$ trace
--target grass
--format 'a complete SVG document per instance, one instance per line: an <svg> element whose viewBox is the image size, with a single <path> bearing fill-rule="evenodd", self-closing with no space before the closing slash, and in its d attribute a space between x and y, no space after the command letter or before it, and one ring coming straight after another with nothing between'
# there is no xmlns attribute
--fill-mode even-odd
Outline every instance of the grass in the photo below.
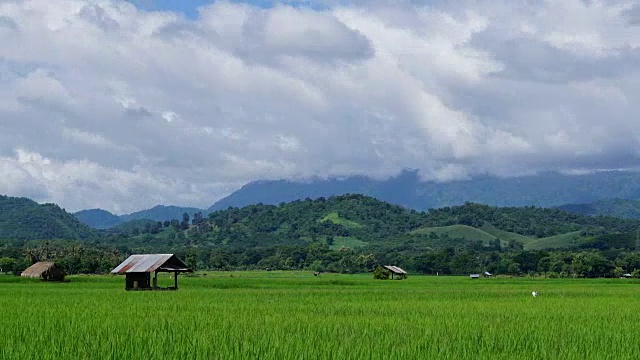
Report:
<svg viewBox="0 0 640 360"><path fill-rule="evenodd" d="M575 247L583 242L585 238L582 236L580 231L575 231L577 232L572 232L544 238L536 239L525 246L526 249L532 249L534 250L552 248L568 248Z"/></svg>
<svg viewBox="0 0 640 360"><path fill-rule="evenodd" d="M476 228L470 226L464 225L450 225L452 226L437 227L423 228L412 231L414 232L412 233L425 234L435 233L439 235L446 234L451 238L460 238L464 237L468 240L480 240L486 245L496 238L496 237L486 232Z"/></svg>
<svg viewBox="0 0 640 360"><path fill-rule="evenodd" d="M342 225L347 228L360 228L363 226L357 222L353 221L340 217L340 215L336 212L331 212L321 219L321 222L325 222L328 221L337 224Z"/></svg>
<svg viewBox="0 0 640 360"><path fill-rule="evenodd" d="M464 225L456 225L441 227L422 228L414 231L414 233L426 234L433 233L440 235L447 233L450 238L459 238L464 237L469 240L482 240L484 245L489 245L490 241L499 238L503 246L507 245L509 241L515 240L521 242L526 250L534 250L560 248L569 248L577 246L584 240L579 231L543 238L530 237L523 235L498 229L492 225L485 222L480 229Z"/></svg>
<svg viewBox="0 0 640 360"><path fill-rule="evenodd" d="M306 272L245 272L241 273L210 273L205 277L186 277L181 280L181 290L174 292L127 292L123 290L124 278L115 276L77 276L62 284L45 283L12 277L0 277L0 359L376 359L640 359L640 316L633 305L640 300L638 280L606 279L490 279L470 280L465 277L435 277L413 276L403 281L374 281L370 275L341 275L323 274L317 278ZM529 294L536 289L540 295L535 299Z"/></svg>
<svg viewBox="0 0 640 360"><path fill-rule="evenodd" d="M507 231L501 230L495 227L486 221L480 229L489 234L498 238L502 240L501 244L504 245L508 244L509 241L516 241L520 242L526 246L529 243L537 239L523 235Z"/></svg>
<svg viewBox="0 0 640 360"><path fill-rule="evenodd" d="M329 247L333 250L337 250L344 246L346 247L353 248L359 248L368 245L368 243L353 237L334 237L334 241L332 245Z"/></svg>

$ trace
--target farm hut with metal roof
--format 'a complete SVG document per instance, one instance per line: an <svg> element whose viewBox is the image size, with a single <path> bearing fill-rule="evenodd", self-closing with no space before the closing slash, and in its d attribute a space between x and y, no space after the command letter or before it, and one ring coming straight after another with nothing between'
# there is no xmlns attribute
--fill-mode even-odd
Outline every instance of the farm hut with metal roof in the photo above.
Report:
<svg viewBox="0 0 640 360"><path fill-rule="evenodd" d="M383 267L391 272L391 278L394 279L394 274L396 278L398 280L404 279L408 276L407 272L400 268L400 267L388 265L386 265Z"/></svg>
<svg viewBox="0 0 640 360"><path fill-rule="evenodd" d="M25 269L20 275L24 277L35 278L40 278L46 281L64 281L64 271L60 268L53 262L38 262Z"/></svg>
<svg viewBox="0 0 640 360"><path fill-rule="evenodd" d="M178 273L193 272L183 261L173 254L145 254L143 255L132 255L110 272L113 274L125 274L126 278L125 283L125 290L178 290ZM174 286L170 287L162 288L158 286L157 278L159 272L174 273ZM150 274L154 274L153 279Z"/></svg>

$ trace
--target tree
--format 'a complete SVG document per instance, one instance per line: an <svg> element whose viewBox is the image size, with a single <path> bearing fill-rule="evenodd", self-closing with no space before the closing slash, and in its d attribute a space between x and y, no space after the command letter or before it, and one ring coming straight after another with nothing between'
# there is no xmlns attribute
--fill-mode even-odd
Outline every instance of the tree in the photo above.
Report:
<svg viewBox="0 0 640 360"><path fill-rule="evenodd" d="M180 227L183 231L184 230L188 229L189 225L189 218L190 220L189 214L185 212L183 215L183 219L181 223L180 222Z"/></svg>
<svg viewBox="0 0 640 360"><path fill-rule="evenodd" d="M193 225L197 225L203 222L204 220L204 218L202 212L195 212L193 216L192 223Z"/></svg>
<svg viewBox="0 0 640 360"><path fill-rule="evenodd" d="M189 248L186 253L185 256L185 262L188 267L195 271L197 270L198 260L198 255L197 250L193 248Z"/></svg>
<svg viewBox="0 0 640 360"><path fill-rule="evenodd" d="M383 280L387 280L389 279L391 274L390 271L380 266L379 266L373 271L374 279Z"/></svg>
<svg viewBox="0 0 640 360"><path fill-rule="evenodd" d="M326 238L326 245L330 246L333 245L335 240L334 241L334 236L332 235L328 235Z"/></svg>
<svg viewBox="0 0 640 360"><path fill-rule="evenodd" d="M0 259L0 273L3 272L10 272L15 270L16 260L13 259L8 257L3 257L1 258Z"/></svg>

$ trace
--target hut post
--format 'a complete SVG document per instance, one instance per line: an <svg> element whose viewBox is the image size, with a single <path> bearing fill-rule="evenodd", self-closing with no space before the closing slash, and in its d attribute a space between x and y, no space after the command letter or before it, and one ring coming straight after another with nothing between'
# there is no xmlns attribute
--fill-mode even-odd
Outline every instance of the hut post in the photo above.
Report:
<svg viewBox="0 0 640 360"><path fill-rule="evenodd" d="M157 288L157 280L158 272L157 269L154 273L153 284L152 288Z"/></svg>
<svg viewBox="0 0 640 360"><path fill-rule="evenodd" d="M180 273L176 272L175 271L174 280L174 285L175 289L178 289L178 274Z"/></svg>

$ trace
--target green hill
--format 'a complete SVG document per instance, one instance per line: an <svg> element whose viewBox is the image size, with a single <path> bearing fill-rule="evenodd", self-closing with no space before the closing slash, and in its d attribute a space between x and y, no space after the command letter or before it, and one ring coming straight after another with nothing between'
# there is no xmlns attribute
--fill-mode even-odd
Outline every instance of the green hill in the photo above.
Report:
<svg viewBox="0 0 640 360"><path fill-rule="evenodd" d="M61 239L56 241L0 241L0 257L10 258L14 268L25 269L25 252L39 259L58 259L68 272L98 272L111 270L126 253L176 253L195 269L264 269L351 272L369 271L381 264L396 264L411 270L431 274L467 274L484 270L499 274L556 273L565 276L614 276L622 271L640 270L639 242L636 230L640 228L640 221L603 217L591 217L557 210L531 207L515 208L501 208L475 204L418 212L361 195L344 195L323 199L294 201L276 206L262 204L216 211L206 217L196 216L191 222L175 220L162 222L145 220L133 221L110 230L102 230L93 238L92 231L56 205L40 205L27 199L2 198L0 202L0 230L10 239Z"/></svg>
<svg viewBox="0 0 640 360"><path fill-rule="evenodd" d="M109 212L101 209L91 209L89 210L84 210L77 212L73 214L76 218L85 224L95 229L108 229L114 227L123 223L120 217Z"/></svg>
<svg viewBox="0 0 640 360"><path fill-rule="evenodd" d="M605 216L626 219L640 219L640 200L614 199L609 200L602 200L590 203L580 204L569 204L558 207L560 209L569 212L590 216Z"/></svg>
<svg viewBox="0 0 640 360"><path fill-rule="evenodd" d="M523 235L512 232L501 230L487 222L484 222L480 229L481 230L495 237L500 239L504 243L511 241L516 241L526 245L527 244L535 239L528 236Z"/></svg>
<svg viewBox="0 0 640 360"><path fill-rule="evenodd" d="M498 229L488 223L484 223L480 229L475 228L465 225L454 225L442 227L422 228L412 232L416 234L429 234L434 233L440 236L445 235L452 239L481 240L484 245L488 245L496 239L501 239L501 246L505 246L511 241L521 242L526 250L535 250L561 248L575 248L585 243L585 238L580 231L571 232L543 238L534 238Z"/></svg>
<svg viewBox="0 0 640 360"><path fill-rule="evenodd" d="M27 240L37 239L41 240L58 239L77 240L82 239L86 239L97 236L95 232L72 215L54 204L39 204L29 199L3 196L0 196L0 239Z"/></svg>
<svg viewBox="0 0 640 360"><path fill-rule="evenodd" d="M483 242L483 244L488 245L492 241L496 239L496 237L482 230L466 225L449 225L451 226L422 228L413 231L412 234L436 234L440 236L445 235L452 239L458 239L463 238L467 240L478 241L478 240Z"/></svg>
<svg viewBox="0 0 640 360"><path fill-rule="evenodd" d="M629 233L640 226L639 221L587 216L565 212L560 210L531 207L513 208L500 208L477 204L466 204L462 206L438 209L427 212L420 212L389 204L366 196L349 194L335 197L299 200L277 206L260 204L211 212L201 225L183 231L173 228L158 229L151 225L154 244L185 242L202 246L220 246L233 248L277 246L282 245L303 245L316 242L329 244L331 248L400 247L411 244L422 249L445 247L449 245L459 246L465 242L481 241L485 245L495 246L494 239L500 239L503 247L521 243L525 249L566 248L581 246L587 237L609 234ZM150 242L149 236L144 236L145 241Z"/></svg>
<svg viewBox="0 0 640 360"><path fill-rule="evenodd" d="M534 239L525 245L525 249L537 250L544 249L572 248L578 247L585 242L585 238L580 231L575 231L577 232L572 232L544 238Z"/></svg>
<svg viewBox="0 0 640 360"><path fill-rule="evenodd" d="M248 248L287 245L306 245L312 243L327 243L333 248L392 247L413 246L417 249L438 248L478 241L495 247L495 239L500 239L503 247L514 241L523 244L525 249L567 248L592 244L585 239L599 236L632 233L640 226L640 221L601 217L591 217L558 210L532 207L502 208L470 203L465 205L420 212L389 204L366 196L349 194L336 197L300 200L275 206L262 204L216 211L199 220L199 224L188 224L139 220L126 223L100 233L109 244L120 243L130 246L145 245L145 251L154 251L172 246L186 245L203 247ZM85 239L96 235L92 230L55 205L40 205L30 200L3 197L0 236L15 239Z"/></svg>

